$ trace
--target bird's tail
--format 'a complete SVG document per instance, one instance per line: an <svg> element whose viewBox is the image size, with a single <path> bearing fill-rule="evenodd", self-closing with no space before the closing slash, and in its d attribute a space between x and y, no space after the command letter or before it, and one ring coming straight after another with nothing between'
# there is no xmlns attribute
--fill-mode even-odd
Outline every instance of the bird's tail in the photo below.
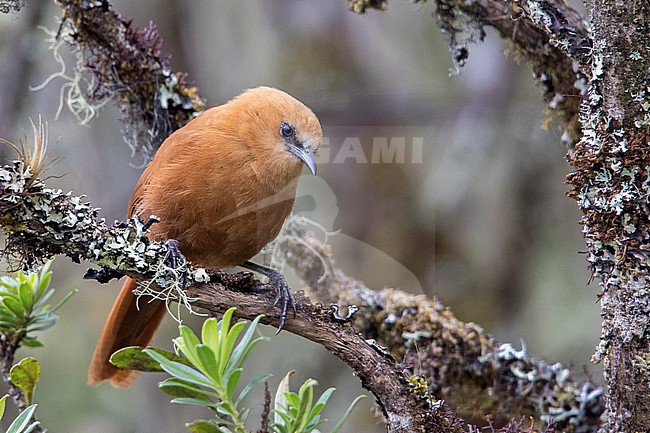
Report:
<svg viewBox="0 0 650 433"><path fill-rule="evenodd" d="M161 301L143 302L136 304L137 297L132 291L138 287L132 279L127 278L111 311L95 350L93 358L88 371L88 384L93 385L98 385L103 381L108 379L115 388L127 388L134 382L140 372L135 370L121 369L114 366L109 362L110 356L116 351L127 346L147 346L151 341L166 312L165 303Z"/></svg>

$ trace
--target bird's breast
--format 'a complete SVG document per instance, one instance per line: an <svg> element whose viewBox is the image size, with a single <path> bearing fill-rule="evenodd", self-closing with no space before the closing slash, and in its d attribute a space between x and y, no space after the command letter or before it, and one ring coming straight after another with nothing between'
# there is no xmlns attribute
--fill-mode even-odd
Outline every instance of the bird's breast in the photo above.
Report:
<svg viewBox="0 0 650 433"><path fill-rule="evenodd" d="M168 179L155 179L146 186L141 208L136 212L144 218L148 217L147 213L157 215L162 221L152 227L153 237L158 240L177 239L182 251L191 262L210 268L218 268L239 265L252 257L277 236L292 208L295 197L299 171L292 176L261 177L258 171L245 166L239 168L237 173L224 173L225 168L212 166L201 169L199 165L194 167L199 174L203 170L204 175L195 174L188 168L189 172L174 177L173 182ZM267 176L271 174L262 172Z"/></svg>

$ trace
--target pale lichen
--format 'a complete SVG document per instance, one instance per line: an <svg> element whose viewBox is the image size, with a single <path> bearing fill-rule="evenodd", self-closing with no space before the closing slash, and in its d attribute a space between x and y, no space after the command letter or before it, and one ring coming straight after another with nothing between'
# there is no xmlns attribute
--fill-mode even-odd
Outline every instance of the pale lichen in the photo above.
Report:
<svg viewBox="0 0 650 433"><path fill-rule="evenodd" d="M650 202L648 198L650 182L650 136L647 95L650 83L647 75L649 57L641 55L650 45L650 24L639 16L648 16L650 9L647 3L636 3L632 8L620 8L616 3L604 2L592 10L594 42L588 74L591 78L580 118L584 133L570 160L575 170L567 177L572 188L570 195L576 199L584 214L581 220L587 248L586 257L591 269L593 279L599 280L603 323L600 341L592 358L595 362L604 361L605 375L608 382L607 421L601 430L614 432L647 431L650 427L650 404L647 398L649 372L640 360L650 349L650 315Z"/></svg>
<svg viewBox="0 0 650 433"><path fill-rule="evenodd" d="M169 247L165 243L149 241L148 228L154 221L142 222L137 216L107 227L104 219L98 216L98 208L93 208L84 198L56 189L47 188L43 182L33 177L23 161L15 161L12 165L0 167L0 224L6 236L5 247L2 254L16 266L25 269L33 269L55 255L64 254L76 261L87 260L105 269L109 277L129 274L143 285L139 293L185 306L191 310L191 300L184 295L183 288L189 284L205 282L209 279L204 269L194 269L186 261L175 267L169 265Z"/></svg>
<svg viewBox="0 0 650 433"><path fill-rule="evenodd" d="M524 346L518 349L509 344L499 344L479 325L459 321L449 309L436 300L390 288L377 291L369 289L361 282L345 275L334 263L329 247L314 235L306 232L304 227L293 225L289 236L284 237L280 251L284 251L284 258L293 271L310 289L310 296L325 304L355 305L360 308L353 317L354 327L376 347L385 347L414 374L427 378L429 391L438 398L443 398L454 407L459 407L468 413L503 417L523 413L533 413L538 420L558 419L558 429L569 432L596 432L603 412L602 389L587 382L576 381L567 368L557 363L550 364L531 357ZM328 269L327 277L323 279L323 269Z"/></svg>
<svg viewBox="0 0 650 433"><path fill-rule="evenodd" d="M65 103L82 124L89 122L103 105L110 101L118 102L121 111L124 129L123 136L134 154L142 156L142 166L149 162L160 144L175 130L183 126L205 108L205 101L199 96L197 88L189 85L185 73L173 72L169 69L169 57L161 54L162 41L153 23L140 30L131 21L123 18L106 1L56 0L64 12L57 32L48 32L55 59L60 66L60 71L51 75L38 89L57 77L66 80L61 89L60 110ZM63 45L70 47L76 58L76 63L72 72L68 73L60 51Z"/></svg>
<svg viewBox="0 0 650 433"><path fill-rule="evenodd" d="M16 12L20 11L25 4L24 0L0 0L0 13L5 13Z"/></svg>

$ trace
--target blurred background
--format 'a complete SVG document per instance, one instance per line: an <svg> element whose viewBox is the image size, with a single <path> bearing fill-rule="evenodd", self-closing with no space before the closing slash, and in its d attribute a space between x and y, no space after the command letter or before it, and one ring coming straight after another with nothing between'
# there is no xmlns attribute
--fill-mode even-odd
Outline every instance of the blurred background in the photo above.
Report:
<svg viewBox="0 0 650 433"><path fill-rule="evenodd" d="M476 322L500 339L520 347L522 338L533 356L574 366L574 371L598 382L601 372L588 361L599 336L600 322L594 287L585 287L588 279L577 205L566 196L565 176L569 171L556 127L542 129L544 105L529 68L503 56L504 44L491 32L482 45L470 47L470 60L458 76L451 76L452 63L445 40L432 17L433 5L416 6L408 2L393 0L386 12L359 16L347 11L345 0L315 3L296 0L231 2L163 0L137 1L112 1L114 8L141 27L155 21L175 70L186 71L212 106L223 103L246 88L265 84L283 89L309 105L321 119L326 137L319 160L318 178L304 176L296 209L339 235L330 237L338 263L346 272L377 288L388 286L439 297L461 320ZM56 78L40 91L29 91L59 69L40 26L56 31L61 10L48 2L27 1L24 10L0 18L0 137L17 140L32 117L49 121L50 140L63 160L50 171L49 186L85 195L109 222L122 218L141 169L120 136L120 113L110 103L85 127L65 108L56 119L63 79ZM82 290L63 308L59 324L42 335L46 348L20 350L17 357L34 356L43 363L42 380L36 392L37 416L51 432L183 432L185 423L208 413L172 404L155 385L164 376L144 375L127 391L86 387L86 367L120 284L101 285L80 279L86 268L59 257L54 266L54 283L61 295L74 287ZM364 392L347 367L318 346L284 333L260 345L248 363L247 374L273 373L272 390L288 370L295 370L294 387L310 376L318 379L320 393L330 386L338 387L326 416L335 422L354 397ZM383 424L371 415L372 397L361 403L344 432L384 432ZM178 325L172 320L166 320L154 343L169 350ZM261 408L261 390L251 400L254 421ZM62 49L69 73L75 58ZM195 327L201 322L187 318Z"/></svg>

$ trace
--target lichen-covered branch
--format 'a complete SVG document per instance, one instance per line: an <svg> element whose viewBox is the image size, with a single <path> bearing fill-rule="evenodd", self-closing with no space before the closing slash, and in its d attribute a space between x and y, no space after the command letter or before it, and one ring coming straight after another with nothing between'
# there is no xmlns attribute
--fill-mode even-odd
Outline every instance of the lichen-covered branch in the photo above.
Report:
<svg viewBox="0 0 650 433"><path fill-rule="evenodd" d="M599 296L603 312L603 328L600 344L594 357L596 361L604 360L605 374L608 384L608 420L602 431L613 432L633 432L650 431L650 257L650 88L650 3L634 2L622 6L608 2L598 2L592 9L592 23L595 43L591 63L591 81L581 120L585 132L571 161L575 171L568 178L572 187L571 196L576 199L584 214L581 222L588 249L587 259L591 266L593 277L599 279L602 290Z"/></svg>
<svg viewBox="0 0 650 433"><path fill-rule="evenodd" d="M169 57L161 54L161 40L153 23L143 29L136 28L130 20L125 19L115 11L107 0L90 1L84 0L56 0L63 10L62 20L56 38L58 43L66 43L78 57L75 74L67 100L73 111L86 119L94 113L94 107L112 99L117 102L121 110L124 128L123 136L134 152L142 155L144 165L150 161L160 144L175 130L181 127L203 110L206 102L198 95L198 89L186 83L186 74L169 70ZM81 88L81 84L85 79L89 84L87 88Z"/></svg>
<svg viewBox="0 0 650 433"><path fill-rule="evenodd" d="M23 6L24 8L24 0L0 0L0 13L18 12Z"/></svg>
<svg viewBox="0 0 650 433"><path fill-rule="evenodd" d="M195 270L185 263L179 269L166 266L167 247L164 243L152 242L146 238L147 226L135 218L113 227L108 227L97 215L97 209L93 208L80 197L47 188L43 182L32 177L29 166L17 161L14 165L0 168L0 224L7 237L5 252L26 267L30 267L56 254L64 254L76 261L84 259L102 267L108 275L123 274L149 286L152 295L179 302L185 302L191 307L201 307L220 314L235 304L239 317L253 318L261 313L267 313L264 322L279 326L280 314L272 305L272 294L252 293L259 283L246 273L231 275L218 272L210 276L203 270ZM463 431L464 425L444 404L431 397L427 385L416 377L405 374L401 366L378 346L363 339L350 326L339 323L331 311L308 303L303 299L296 316L287 322L285 329L322 345L349 365L361 380L363 385L374 394L387 420L388 431L398 433ZM213 284L199 284L208 280Z"/></svg>
<svg viewBox="0 0 650 433"><path fill-rule="evenodd" d="M349 365L364 387L373 393L387 421L388 432L401 432L405 433L424 432L430 433L443 432L463 432L465 427L463 421L452 413L443 403L430 397L425 384L419 382L417 377L406 374L403 369L392 357L374 342L363 339L349 324L337 319L332 309L306 302L306 298L298 296L299 303L297 314L286 321L283 329L319 344ZM252 320L261 313L269 309L269 298L262 296L254 296L224 289L216 284L189 288L188 295L194 300L194 305L206 309L215 314L223 314L229 307L236 306L235 317ZM262 323L279 326L279 316L270 314L262 319Z"/></svg>
<svg viewBox="0 0 650 433"><path fill-rule="evenodd" d="M6 236L3 254L10 262L19 263L23 269L32 269L57 254L66 255L76 262L87 260L111 271L109 275L136 275L139 281L147 281L163 287L170 284L170 272L176 281L198 282L207 281L205 271L191 269L186 262L173 269L165 265L168 253L167 245L159 242L151 242L146 236L148 225L156 222L154 218L145 224L136 217L112 227L106 226L104 219L98 218L98 209L83 201L83 197L48 188L44 183L33 177L30 166L16 160L13 166L0 167L0 224Z"/></svg>
<svg viewBox="0 0 650 433"><path fill-rule="evenodd" d="M435 0L436 10L435 17L441 29L448 35L451 54L457 68L461 68L469 57L469 44L483 40L485 36L484 27L493 27L509 45L509 51L519 59L524 60L533 70L534 76L543 89L550 119L559 121L564 131L563 142L572 147L581 137L581 126L578 118L580 105L587 81L592 42L588 24L584 18L562 0L512 0L508 1L498 0ZM355 12L364 13L369 9L386 9L388 0L348 0L349 7Z"/></svg>
<svg viewBox="0 0 650 433"><path fill-rule="evenodd" d="M523 414L532 415L544 421L552 419L561 431L594 432L599 429L599 418L603 411L602 390L588 382L576 382L571 376L570 371L559 363L548 363L529 357L524 346L518 350L510 344L499 344L477 324L460 322L449 309L436 300L390 288L374 291L338 270L328 246L298 224L287 224L280 238L282 243L277 250L285 262L310 290L310 296L324 304L334 303L343 306L355 305L361 309L355 314L354 327L366 338L375 339L415 373L426 377L435 395L451 403L452 407L460 405L470 413L475 413L480 407L486 416L515 417Z"/></svg>

